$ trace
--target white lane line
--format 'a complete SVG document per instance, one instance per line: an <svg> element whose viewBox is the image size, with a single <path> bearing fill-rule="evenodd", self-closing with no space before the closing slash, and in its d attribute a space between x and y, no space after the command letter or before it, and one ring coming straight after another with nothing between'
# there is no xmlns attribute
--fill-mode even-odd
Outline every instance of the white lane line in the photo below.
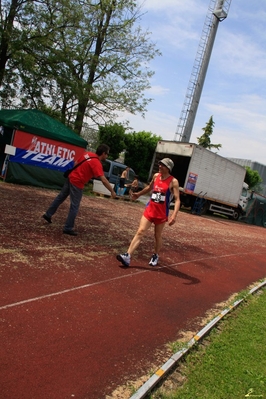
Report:
<svg viewBox="0 0 266 399"><path fill-rule="evenodd" d="M119 276L111 279L100 281L94 283L86 284L81 286L75 287L57 292L40 296L38 297L32 298L14 303L8 304L0 307L0 310L2 310L13 307L18 306L36 301L53 297L57 296L71 292L98 285L105 283L111 282L117 280L128 277L129 275L122 275L124 276ZM143 273L149 270L144 270L146 271L135 272L137 273L132 274L129 276L134 276L137 274Z"/></svg>
<svg viewBox="0 0 266 399"><path fill-rule="evenodd" d="M4 310L9 308L18 306L45 299L61 295L80 290L87 288L114 281L129 277L132 277L136 275L146 273L152 270L156 270L171 267L171 268L190 263L202 262L207 260L214 259L229 257L240 256L245 256L251 253L245 253L241 252L243 253L229 254L218 256L213 256L202 258L188 260L169 265L157 267L156 269L147 269L135 272L134 273L116 277L109 279L87 284L80 286L67 289L61 291L32 298L26 300L20 301L2 306L0 306L0 310ZM261 252L254 252L258 254Z"/></svg>

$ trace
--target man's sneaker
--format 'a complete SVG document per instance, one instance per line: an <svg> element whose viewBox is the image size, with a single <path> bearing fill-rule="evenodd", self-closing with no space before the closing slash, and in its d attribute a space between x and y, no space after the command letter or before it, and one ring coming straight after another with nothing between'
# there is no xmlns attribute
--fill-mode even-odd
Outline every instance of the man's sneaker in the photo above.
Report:
<svg viewBox="0 0 266 399"><path fill-rule="evenodd" d="M65 234L73 236L77 236L78 234L76 231L72 230L63 230L63 234Z"/></svg>
<svg viewBox="0 0 266 399"><path fill-rule="evenodd" d="M149 265L153 266L157 266L159 258L160 257L156 254L153 254L149 263Z"/></svg>
<svg viewBox="0 0 266 399"><path fill-rule="evenodd" d="M49 223L52 223L51 217L50 217L45 214L44 213L42 217Z"/></svg>
<svg viewBox="0 0 266 399"><path fill-rule="evenodd" d="M123 253L125 254L120 254L116 256L116 259L124 265L122 266L128 267L130 265L130 261L131 257L128 253Z"/></svg>

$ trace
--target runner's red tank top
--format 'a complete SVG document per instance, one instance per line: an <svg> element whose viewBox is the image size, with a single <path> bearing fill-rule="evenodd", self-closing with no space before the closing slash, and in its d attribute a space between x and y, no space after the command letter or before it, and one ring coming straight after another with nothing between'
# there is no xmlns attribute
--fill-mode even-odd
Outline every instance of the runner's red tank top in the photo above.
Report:
<svg viewBox="0 0 266 399"><path fill-rule="evenodd" d="M173 176L170 176L162 181L160 172L155 179L151 196L146 209L149 213L150 217L158 219L164 219L164 220L168 217L170 204L173 196L169 188L170 184L173 179Z"/></svg>

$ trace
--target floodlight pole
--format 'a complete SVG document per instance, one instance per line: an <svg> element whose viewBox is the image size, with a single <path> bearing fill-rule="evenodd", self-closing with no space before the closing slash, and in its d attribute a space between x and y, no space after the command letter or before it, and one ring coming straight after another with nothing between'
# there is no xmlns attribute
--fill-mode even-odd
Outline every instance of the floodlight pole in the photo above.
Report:
<svg viewBox="0 0 266 399"><path fill-rule="evenodd" d="M227 17L231 2L231 0L211 0L209 6L202 33L194 64L189 82L185 99L175 134L174 140L176 141L189 142L191 135L198 107L205 79L212 51L219 23Z"/></svg>

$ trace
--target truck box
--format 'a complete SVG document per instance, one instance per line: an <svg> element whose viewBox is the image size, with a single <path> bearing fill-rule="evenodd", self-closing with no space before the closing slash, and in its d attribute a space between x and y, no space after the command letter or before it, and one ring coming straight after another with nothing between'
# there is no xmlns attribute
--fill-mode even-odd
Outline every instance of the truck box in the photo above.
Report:
<svg viewBox="0 0 266 399"><path fill-rule="evenodd" d="M158 162L165 157L171 158L175 164L171 174L179 180L180 189L182 196L186 196L189 201L188 206L192 204L191 198L200 196L211 202L222 204L236 208L238 207L239 200L242 193L244 179L246 172L245 168L231 161L196 144L171 141L159 141L155 151L150 171L150 177L158 171ZM181 201L185 202L184 197Z"/></svg>

